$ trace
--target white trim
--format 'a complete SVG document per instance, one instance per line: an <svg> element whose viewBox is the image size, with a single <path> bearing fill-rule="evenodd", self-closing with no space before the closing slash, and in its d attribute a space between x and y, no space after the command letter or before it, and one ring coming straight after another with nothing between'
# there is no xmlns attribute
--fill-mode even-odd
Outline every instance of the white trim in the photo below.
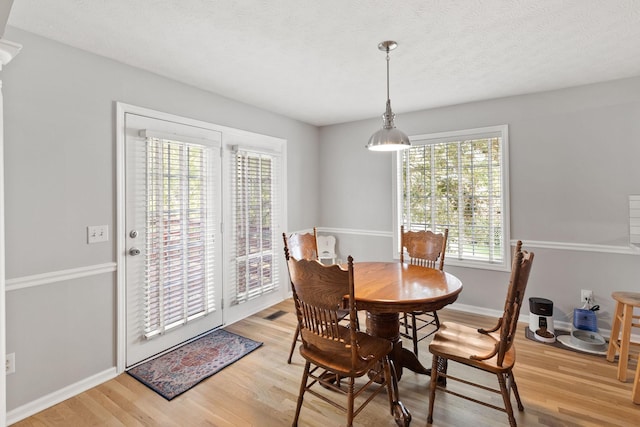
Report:
<svg viewBox="0 0 640 427"><path fill-rule="evenodd" d="M117 368L113 367L79 381L12 410L7 413L7 425L13 424L39 412L77 395L114 378L117 376L116 369Z"/></svg>
<svg viewBox="0 0 640 427"><path fill-rule="evenodd" d="M115 105L116 123L115 133L116 137L116 253L116 264L124 267L118 269L116 299L117 303L116 316L116 368L118 373L124 372L126 364L126 304L125 273L126 251L125 208L126 204L125 187L125 140L126 124L124 118L126 113L133 114L154 119L169 121L178 121L182 124L222 133L223 147L236 140L241 140L245 144L264 150L270 147L273 153L273 145L277 147L275 151L280 151L283 168L282 174L283 190L280 229L287 229L287 141L282 138L215 124L116 101ZM280 300L289 296L291 291L288 286L283 286ZM281 272L287 272L283 257L279 257L281 264ZM223 196L222 207L229 206L227 196ZM222 163L222 173L225 177L227 172L224 159ZM223 325L228 321L223 316ZM223 159L226 150L222 150ZM226 238L223 234L223 243Z"/></svg>
<svg viewBox="0 0 640 427"><path fill-rule="evenodd" d="M0 37L0 71L3 66L7 64L19 53L22 48L22 45L7 40Z"/></svg>
<svg viewBox="0 0 640 427"><path fill-rule="evenodd" d="M5 189L4 172L4 123L3 96L1 91L2 83L0 79L0 355L6 355L6 291L5 244L5 208L4 193ZM14 58L18 54L22 47L21 45L7 40L0 37L0 70ZM0 381L0 425L6 425L6 376L1 374ZM9 12L12 5L10 1L8 6Z"/></svg>
<svg viewBox="0 0 640 427"><path fill-rule="evenodd" d="M472 138L481 137L487 137L487 134L493 134L496 136L504 136L507 132L508 125L494 125L485 127L467 129L461 130L447 131L435 133L412 135L409 137L412 143L425 140L441 140L447 142L452 142L458 140L460 136Z"/></svg>
<svg viewBox="0 0 640 427"><path fill-rule="evenodd" d="M561 242L557 241L538 241L525 239L521 239L527 250L531 248L547 249L567 251L574 251L631 255L640 255L640 248L632 245L606 245L586 243ZM317 227L318 232L324 232L329 233L380 237L393 238L395 233L386 231L370 230L329 227ZM510 242L511 246L515 246L518 240L513 238Z"/></svg>
<svg viewBox="0 0 640 427"><path fill-rule="evenodd" d="M120 265L124 266L126 261L125 251L126 239L120 237L125 235L125 208L126 204L125 181L125 134L126 130L125 125L125 113L130 111L132 107L126 104L116 102L116 127L115 131L116 141L116 235L114 239L116 247L116 262ZM117 282L116 289L116 369L118 374L124 372L126 365L126 346L125 342L126 338L126 294L124 286L125 280L125 268L119 268L116 277Z"/></svg>
<svg viewBox="0 0 640 427"><path fill-rule="evenodd" d="M479 315L496 318L497 319L503 316L503 311L499 310L480 307L458 303L453 303L445 308L455 311ZM560 330L571 330L571 324L566 322L558 322L554 320L554 328ZM518 322L529 323L529 313L525 314L520 313L518 320Z"/></svg>
<svg viewBox="0 0 640 427"><path fill-rule="evenodd" d="M560 250L571 251L577 251L603 253L630 255L640 255L640 248L630 245L626 246L622 245L606 245L583 243L562 242L544 241L538 241L522 239L527 248L534 248ZM511 243L514 247L517 241L518 240L512 240Z"/></svg>
<svg viewBox="0 0 640 427"><path fill-rule="evenodd" d="M393 238L393 232L372 230L354 229L335 228L327 227L317 227L317 231L320 232L334 233L343 234L356 235L367 236L380 237Z"/></svg>
<svg viewBox="0 0 640 427"><path fill-rule="evenodd" d="M446 307L446 309L473 314L481 315L498 319L503 315L503 311L479 307L458 303L454 303ZM558 321L554 319L554 330L569 332L572 330L572 323L568 322ZM611 329L601 329L599 328L597 332L603 337L609 341L611 334ZM529 323L529 313L525 314L520 314L518 320L519 323ZM640 335L632 334L631 337L631 341L640 342Z"/></svg>
<svg viewBox="0 0 640 427"><path fill-rule="evenodd" d="M27 276L6 280L6 292L12 291L64 281L107 273L118 271L116 263L111 262L84 267L57 271L34 275Z"/></svg>
<svg viewBox="0 0 640 427"><path fill-rule="evenodd" d="M0 79L0 355L6 355L6 298L5 275L6 271L5 264L5 226L4 177L4 166L3 111L3 96L1 90L2 82ZM6 415L6 375L0 376L0 425L5 425Z"/></svg>
<svg viewBox="0 0 640 427"><path fill-rule="evenodd" d="M501 262L491 261L491 262L478 259L457 259L452 254L449 259L450 264L457 266L502 271L509 271L511 263L511 252L507 246L510 240L510 205L509 144L509 128L507 124L427 134L413 135L409 137L413 145L421 146L426 145L458 142L462 139L468 139L497 137L501 138L501 169L502 195L501 199L502 211L501 225L503 233L501 240L504 249L504 253ZM401 198L403 197L397 190L399 186L398 177L399 173L403 167L401 163L402 157L399 153L394 153L392 167L392 222L392 229L399 230L402 216L403 204ZM399 239L399 233L395 231L393 239L394 253L398 252L400 244Z"/></svg>

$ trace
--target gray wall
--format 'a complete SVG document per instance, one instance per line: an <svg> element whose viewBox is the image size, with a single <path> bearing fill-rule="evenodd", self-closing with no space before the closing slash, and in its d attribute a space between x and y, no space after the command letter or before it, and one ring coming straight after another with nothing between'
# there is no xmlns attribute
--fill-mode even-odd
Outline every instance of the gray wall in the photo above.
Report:
<svg viewBox="0 0 640 427"><path fill-rule="evenodd" d="M6 38L24 45L23 50L2 73L5 108L6 240L6 275L9 280L116 261L114 237L107 244L86 245L86 225L107 224L115 232L115 100L223 125L288 139L288 230L302 230L317 225L338 236L338 249L342 258L351 253L358 259L379 260L392 258L391 154L366 152L365 141L380 125L380 119L316 128L26 33L9 27ZM640 258L628 246L628 194L640 194L640 168L634 166L640 157L640 77L589 86L397 115L397 126L410 135L504 124L510 125L511 237L537 253L527 295L553 299L558 321L567 321L582 288L592 289L603 310L599 316L600 327L609 328L612 306L609 296L612 290L637 290L640 277ZM7 378L7 410L11 410L115 366L116 338L115 273L106 274L11 291L7 295L7 352L15 352L17 372ZM466 285L458 302L481 309L501 310L508 273L449 267Z"/></svg>
<svg viewBox="0 0 640 427"><path fill-rule="evenodd" d="M527 296L545 297L554 301L554 317L559 322L568 322L575 306L579 306L580 289L591 289L602 310L598 316L599 327L609 329L613 305L610 295L613 290L640 290L640 251L629 247L628 195L640 193L640 77L581 87L472 103L418 112L397 114L396 125L409 135L439 132L505 124L509 124L511 240L522 239L525 247L536 253ZM324 173L320 185L322 226L337 234L340 256L352 255L357 259L389 259L395 255L392 240L392 154L369 152L363 147L369 136L381 126L381 120L366 120L321 128L321 169ZM463 280L464 290L457 302L476 307L497 310L502 309L509 274L485 270L445 267ZM379 237L366 236L367 245L358 244L358 230L376 231ZM523 314L528 313L528 305L523 308Z"/></svg>
<svg viewBox="0 0 640 427"><path fill-rule="evenodd" d="M9 284L24 277L115 262L115 117L115 100L182 116L281 138L288 140L288 228L293 230L313 227L319 220L319 200L314 189L318 187L319 164L307 160L319 158L319 132L317 128L45 39L10 27L6 34L7 38L24 46L21 52L2 72L5 122L6 229L6 274ZM7 407L8 411L113 367L116 363L116 273L106 274L40 285L7 292L7 352L16 354L16 373L7 377ZM108 224L111 235L108 243L87 245L86 226Z"/></svg>

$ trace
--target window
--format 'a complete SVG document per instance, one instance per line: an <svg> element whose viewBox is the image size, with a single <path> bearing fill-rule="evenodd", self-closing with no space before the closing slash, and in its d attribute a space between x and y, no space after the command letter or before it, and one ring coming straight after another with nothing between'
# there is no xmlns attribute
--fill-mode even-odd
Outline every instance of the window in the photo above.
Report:
<svg viewBox="0 0 640 427"><path fill-rule="evenodd" d="M211 181L213 175L211 158L213 151L207 144L197 144L155 137L146 137L146 214L145 287L145 322L144 333L148 339L207 314L215 309L213 274L215 260L213 246L215 201Z"/></svg>
<svg viewBox="0 0 640 427"><path fill-rule="evenodd" d="M233 233L231 274L234 285L230 301L231 305L241 304L279 289L279 261L282 256L279 236L281 219L280 204L280 195L281 157L279 153L232 146L231 165L232 227Z"/></svg>
<svg viewBox="0 0 640 427"><path fill-rule="evenodd" d="M412 147L397 154L396 176L397 212L397 231L403 223L406 229L420 230L429 229L438 232L448 227L447 262L450 264L502 270L508 270L510 263L508 196L508 127L504 125L484 128L411 137Z"/></svg>

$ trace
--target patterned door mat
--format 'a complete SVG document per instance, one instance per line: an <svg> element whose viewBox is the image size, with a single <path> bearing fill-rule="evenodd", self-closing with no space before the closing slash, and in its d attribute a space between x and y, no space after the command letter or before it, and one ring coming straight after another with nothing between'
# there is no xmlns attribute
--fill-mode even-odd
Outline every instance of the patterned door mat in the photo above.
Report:
<svg viewBox="0 0 640 427"><path fill-rule="evenodd" d="M263 344L219 328L170 352L129 369L127 372L132 376L168 400L172 399L181 394L258 348Z"/></svg>

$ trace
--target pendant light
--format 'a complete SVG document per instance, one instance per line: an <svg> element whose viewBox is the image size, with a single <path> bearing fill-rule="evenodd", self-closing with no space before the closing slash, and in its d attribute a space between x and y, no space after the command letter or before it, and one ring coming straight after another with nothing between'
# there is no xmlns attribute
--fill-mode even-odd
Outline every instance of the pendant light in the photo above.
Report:
<svg viewBox="0 0 640 427"><path fill-rule="evenodd" d="M406 134L395 127L394 121L395 115L392 111L389 95L389 61L390 59L389 52L397 47L396 41L383 41L378 46L379 50L386 52L387 70L387 94L386 109L383 115L383 128L374 133L370 138L366 146L369 150L376 151L394 151L409 148L411 145L409 138Z"/></svg>

